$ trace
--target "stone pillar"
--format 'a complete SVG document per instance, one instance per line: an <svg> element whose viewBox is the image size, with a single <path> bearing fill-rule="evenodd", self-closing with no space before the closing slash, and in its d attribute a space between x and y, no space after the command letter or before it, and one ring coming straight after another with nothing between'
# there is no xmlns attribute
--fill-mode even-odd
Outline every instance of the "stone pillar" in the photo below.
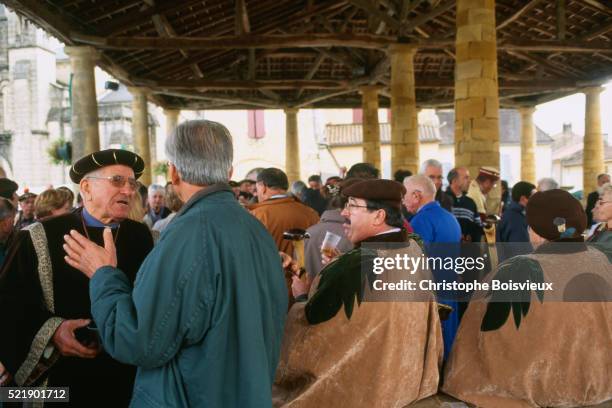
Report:
<svg viewBox="0 0 612 408"><path fill-rule="evenodd" d="M535 126L533 120L534 107L523 107L519 109L521 116L521 175L521 181L526 181L536 185L536 159L535 155L536 145L536 135Z"/></svg>
<svg viewBox="0 0 612 408"><path fill-rule="evenodd" d="M87 46L67 46L64 51L69 55L72 73L71 90L71 114L72 162L76 161L87 154L100 150L99 128L94 69L99 55L93 47Z"/></svg>
<svg viewBox="0 0 612 408"><path fill-rule="evenodd" d="M284 111L286 115L286 135L285 158L285 170L290 184L295 181L300 180L300 161L299 150L298 127L297 118L298 108L286 108Z"/></svg>
<svg viewBox="0 0 612 408"><path fill-rule="evenodd" d="M495 8L495 0L457 0L456 18L457 30L456 37L455 94L455 166L466 166L473 175L478 174L478 167L487 166L499 169L500 157L499 122L499 109L497 63ZM490 192L487 211L497 214L501 200L501 182Z"/></svg>
<svg viewBox="0 0 612 408"><path fill-rule="evenodd" d="M362 130L363 138L362 142L363 156L362 161L373 164L377 169L381 169L380 134L380 129L378 117L378 93L380 88L377 86L364 86L359 89L362 94L362 107L363 113Z"/></svg>
<svg viewBox="0 0 612 408"><path fill-rule="evenodd" d="M600 94L604 89L600 86L587 88L584 91L586 98L585 121L585 129L583 161L583 196L585 197L591 192L597 190L597 176L605 172L604 155L604 145L601 124Z"/></svg>
<svg viewBox="0 0 612 408"><path fill-rule="evenodd" d="M132 95L132 129L135 151L143 158L145 165L145 169L140 179L143 184L148 185L152 184L151 154L149 141L148 124L148 117L147 96L145 90L141 88L130 87L129 91Z"/></svg>
<svg viewBox="0 0 612 408"><path fill-rule="evenodd" d="M166 132L165 134L166 138L172 133L177 126L180 113L180 110L172 109L165 109L163 110L166 120Z"/></svg>
<svg viewBox="0 0 612 408"><path fill-rule="evenodd" d="M389 52L391 63L391 82L390 86L391 96L391 175L399 169L410 170L414 174L418 173L419 161L419 147L418 124L415 90L415 83L413 59L417 49L413 46L404 44L394 44L389 47Z"/></svg>

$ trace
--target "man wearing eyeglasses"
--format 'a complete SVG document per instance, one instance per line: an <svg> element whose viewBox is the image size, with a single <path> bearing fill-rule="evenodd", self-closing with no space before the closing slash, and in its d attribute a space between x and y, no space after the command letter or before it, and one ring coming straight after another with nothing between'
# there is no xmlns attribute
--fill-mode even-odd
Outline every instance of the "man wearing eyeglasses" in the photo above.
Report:
<svg viewBox="0 0 612 408"><path fill-rule="evenodd" d="M382 249L389 245L404 243L401 251L409 257L422 257L422 251L414 236L404 230L401 214L401 199L405 188L397 181L372 179L347 179L342 183L341 192L349 199L341 214L347 219L343 225L347 237L355 247L329 263L313 281L311 291L308 284L295 276L292 289L298 301L289 311L276 383L279 401L285 406L375 406L380 407L403 406L437 393L438 365L441 361L442 341L435 302L381 301L369 301L371 293L362 279L362 268L371 270L368 263L373 244ZM384 383L383 387L372 386L372 372Z"/></svg>
<svg viewBox="0 0 612 408"><path fill-rule="evenodd" d="M110 228L116 245L118 262L128 281L133 282L140 265L154 245L149 231L145 225L128 219L129 208L137 187L136 180L144 171L144 162L139 156L129 151L111 149L93 153L75 162L70 171L71 180L79 185L84 206L70 213L33 224L18 233L9 249L0 276L0 324L2 328L0 339L0 359L17 386L70 386L70 406L89 406L93 398L99 404L110 406L127 406L131 397L135 368L115 361L100 347L95 328L91 323L89 279L65 262L64 236L74 229L98 243L103 243L103 229Z"/></svg>

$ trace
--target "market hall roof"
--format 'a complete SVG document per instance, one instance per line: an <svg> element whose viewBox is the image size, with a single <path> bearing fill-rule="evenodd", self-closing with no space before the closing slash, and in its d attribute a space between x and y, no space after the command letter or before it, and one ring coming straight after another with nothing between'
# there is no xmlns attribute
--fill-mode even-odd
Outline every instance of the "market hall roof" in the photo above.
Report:
<svg viewBox="0 0 612 408"><path fill-rule="evenodd" d="M361 99L358 89L363 84L389 85L390 78L387 45L400 42L412 43L420 47L415 57L416 93L418 106L451 106L453 102L454 72L455 0L372 1L366 0L198 0L167 1L153 0L3 0L4 4L28 18L69 45L92 45L101 52L100 65L127 85L147 87L151 92L150 99L165 108L208 109L307 107L360 107ZM508 107L545 102L580 90L583 86L598 85L612 78L612 9L607 0L496 0L498 64L500 103ZM382 89L381 107L388 107L390 94Z"/></svg>

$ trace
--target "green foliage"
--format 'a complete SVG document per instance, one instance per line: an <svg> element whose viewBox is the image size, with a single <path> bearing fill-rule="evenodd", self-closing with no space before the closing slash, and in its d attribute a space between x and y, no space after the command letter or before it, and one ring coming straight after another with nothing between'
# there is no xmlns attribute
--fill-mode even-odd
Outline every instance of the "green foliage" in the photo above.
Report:
<svg viewBox="0 0 612 408"><path fill-rule="evenodd" d="M164 161L165 162L156 162L153 166L152 170L154 175L158 175L166 177L168 170L168 163Z"/></svg>
<svg viewBox="0 0 612 408"><path fill-rule="evenodd" d="M72 146L71 142L61 138L52 142L47 151L52 163L56 165L70 165L72 157Z"/></svg>

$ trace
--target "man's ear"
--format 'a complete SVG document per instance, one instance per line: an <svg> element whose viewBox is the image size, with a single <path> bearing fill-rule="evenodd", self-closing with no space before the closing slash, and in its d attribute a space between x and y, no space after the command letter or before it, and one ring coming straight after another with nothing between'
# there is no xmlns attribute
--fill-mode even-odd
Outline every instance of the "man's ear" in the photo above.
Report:
<svg viewBox="0 0 612 408"><path fill-rule="evenodd" d="M170 164L168 168L168 175L170 179L171 184L174 185L179 185L181 181L181 179L178 171L174 165L175 164Z"/></svg>
<svg viewBox="0 0 612 408"><path fill-rule="evenodd" d="M384 224L386 219L386 211L382 209L380 209L376 211L376 214L374 218L374 225L378 226Z"/></svg>
<svg viewBox="0 0 612 408"><path fill-rule="evenodd" d="M87 196L90 192L91 191L90 187L90 183L88 179L86 178L82 178L79 184L79 189L81 193L83 201L83 202L87 200Z"/></svg>

